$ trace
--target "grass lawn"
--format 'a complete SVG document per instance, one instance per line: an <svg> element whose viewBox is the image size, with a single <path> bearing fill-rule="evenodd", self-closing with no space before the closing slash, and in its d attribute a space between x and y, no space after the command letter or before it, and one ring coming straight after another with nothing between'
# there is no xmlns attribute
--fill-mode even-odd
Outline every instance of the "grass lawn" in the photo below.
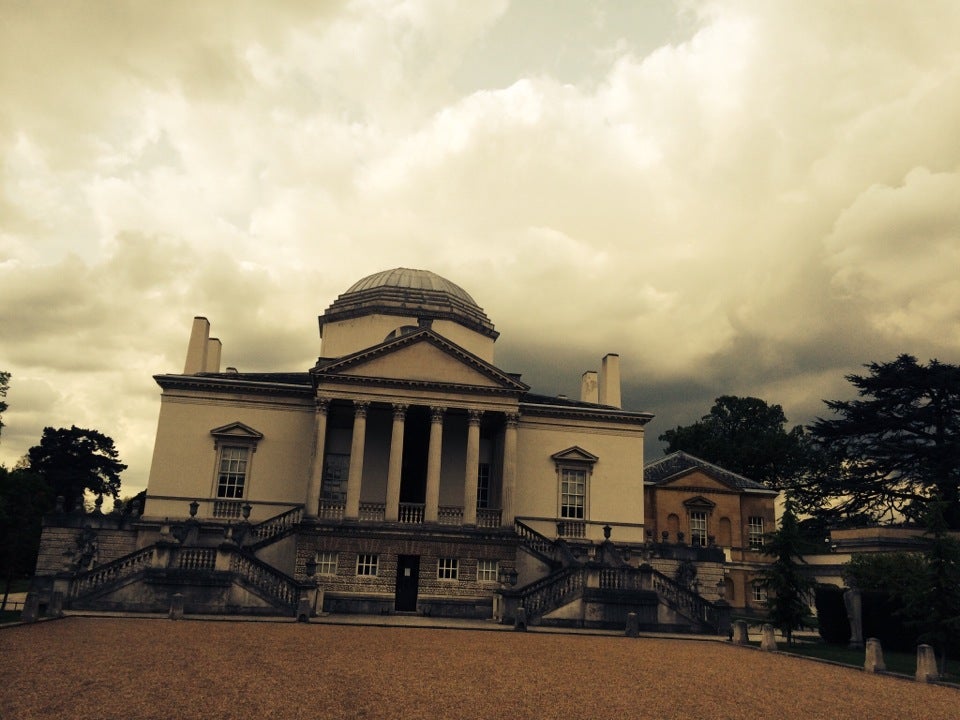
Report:
<svg viewBox="0 0 960 720"><path fill-rule="evenodd" d="M778 643L778 650L801 656L830 661L854 667L863 668L865 659L865 649L851 649L845 646L829 644L815 641L811 642L800 641L791 646L784 643ZM883 656L887 671L913 676L916 670L916 653L911 653L888 651L884 650ZM956 662L952 667L948 658L948 672L945 680L949 682L960 682L960 677L957 673Z"/></svg>

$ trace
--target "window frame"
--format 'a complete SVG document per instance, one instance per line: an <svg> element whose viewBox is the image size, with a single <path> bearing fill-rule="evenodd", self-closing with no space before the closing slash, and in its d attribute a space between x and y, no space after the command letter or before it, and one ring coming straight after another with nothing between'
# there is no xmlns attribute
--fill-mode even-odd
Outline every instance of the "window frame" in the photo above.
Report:
<svg viewBox="0 0 960 720"><path fill-rule="evenodd" d="M706 547L708 544L708 523L709 513L703 510L689 510L690 539L691 544L701 547ZM695 522L702 521L702 527L695 527ZM697 537L700 541L696 541Z"/></svg>
<svg viewBox="0 0 960 720"><path fill-rule="evenodd" d="M500 569L498 560L482 559L478 559L477 564L477 582L484 583L494 583L499 582L499 575ZM486 568L482 567L486 564Z"/></svg>
<svg viewBox="0 0 960 720"><path fill-rule="evenodd" d="M379 555L375 553L358 553L356 565L356 577L378 577L379 565Z"/></svg>
<svg viewBox="0 0 960 720"><path fill-rule="evenodd" d="M759 516L748 516L747 529L747 546L750 552L762 552L764 544L764 517Z"/></svg>
<svg viewBox="0 0 960 720"><path fill-rule="evenodd" d="M557 488L557 520L585 523L590 519L590 490L592 473L595 464L600 458L575 445L551 456L555 464ZM573 474L579 474L583 481L569 478ZM577 502L570 502L572 498L579 499L579 508ZM575 486L571 493L571 485Z"/></svg>
<svg viewBox="0 0 960 720"><path fill-rule="evenodd" d="M337 576L339 553L335 551L317 551L315 560L317 564L316 573L317 576Z"/></svg>
<svg viewBox="0 0 960 720"><path fill-rule="evenodd" d="M239 507L240 501L249 500L253 486L255 454L259 443L264 437L262 433L238 421L212 429L210 433L214 440L214 459L210 497L221 503L236 503ZM233 462L227 455L232 450L242 450L246 455L240 483L235 483L231 486L223 486L221 479L224 475L240 475L236 471L224 472L223 468L224 462ZM232 513L221 507L222 511L217 517L232 517ZM234 491L234 494L226 494L225 487L239 487L239 492Z"/></svg>
<svg viewBox="0 0 960 720"><path fill-rule="evenodd" d="M451 557L438 557L437 562L437 579L441 581L459 581L459 559Z"/></svg>

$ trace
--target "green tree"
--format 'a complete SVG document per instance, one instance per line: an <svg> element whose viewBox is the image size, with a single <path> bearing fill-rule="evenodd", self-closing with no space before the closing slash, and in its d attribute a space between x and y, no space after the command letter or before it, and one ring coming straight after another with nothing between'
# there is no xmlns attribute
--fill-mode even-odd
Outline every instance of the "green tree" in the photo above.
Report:
<svg viewBox="0 0 960 720"><path fill-rule="evenodd" d="M39 445L30 448L27 456L30 469L43 477L56 496L64 497L64 509L68 512L82 507L85 490L100 496L107 495L115 499L119 496L121 480L120 473L128 467L120 461L113 439L99 432L73 426L69 429L45 427Z"/></svg>
<svg viewBox="0 0 960 720"><path fill-rule="evenodd" d="M41 533L43 514L53 508L53 494L42 478L27 470L21 469L8 470L0 465L0 577L4 582L3 598L0 602L0 607L5 606L10 583L14 579L32 574L35 568Z"/></svg>
<svg viewBox="0 0 960 720"><path fill-rule="evenodd" d="M909 623L920 631L918 640L932 645L940 655L940 675L945 675L948 649L957 648L960 643L960 542L949 535L945 517L947 506L945 502L935 500L930 502L926 513L928 546L924 554L924 571L921 581L908 588L905 594L905 615L913 620Z"/></svg>
<svg viewBox="0 0 960 720"><path fill-rule="evenodd" d="M797 476L805 471L807 462L803 428L799 426L786 430L787 419L780 405L769 405L763 400L751 397L723 396L717 398L709 413L691 425L679 426L660 435L659 439L667 444L666 453L682 451L777 489L793 484Z"/></svg>
<svg viewBox="0 0 960 720"><path fill-rule="evenodd" d="M793 631L809 623L810 615L809 608L816 582L804 571L802 555L810 550L799 529L792 501L788 496L778 530L766 536L763 550L764 554L774 559L760 574L759 585L766 590L767 596L765 603L768 613L769 622L781 631L787 639L788 644L793 644Z"/></svg>
<svg viewBox="0 0 960 720"><path fill-rule="evenodd" d="M960 529L960 367L932 361L922 366L913 356L901 355L893 362L867 364L868 375L849 375L846 379L856 387L861 400L825 402L837 418L819 419L809 428L816 465L810 464L808 480L798 490L802 509L836 520L854 515L875 522L900 518L921 519L931 498L940 497L945 504L944 516L949 528Z"/></svg>
<svg viewBox="0 0 960 720"><path fill-rule="evenodd" d="M2 435L2 430L4 426L2 415L8 409L8 405L5 399L8 391L11 374L6 371L0 371L0 435Z"/></svg>

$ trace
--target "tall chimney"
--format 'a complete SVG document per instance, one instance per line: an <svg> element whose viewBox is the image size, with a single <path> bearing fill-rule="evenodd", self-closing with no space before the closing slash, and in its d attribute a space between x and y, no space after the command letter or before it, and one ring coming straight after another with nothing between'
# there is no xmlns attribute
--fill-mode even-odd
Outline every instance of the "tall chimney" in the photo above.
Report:
<svg viewBox="0 0 960 720"><path fill-rule="evenodd" d="M621 408L621 388L619 355L615 353L609 353L603 357L599 381L599 404L609 405L617 408Z"/></svg>
<svg viewBox="0 0 960 720"><path fill-rule="evenodd" d="M587 371L582 374L581 381L580 401L596 404L599 402L598 387L598 375L596 371Z"/></svg>
<svg viewBox="0 0 960 720"><path fill-rule="evenodd" d="M193 321L184 370L184 374L191 375L204 371L207 363L207 358L210 323L205 317L197 316ZM216 361L219 363L219 356Z"/></svg>
<svg viewBox="0 0 960 720"><path fill-rule="evenodd" d="M207 347L205 364L204 368L205 372L220 373L220 368L222 345L221 341L216 338L210 338L207 342Z"/></svg>

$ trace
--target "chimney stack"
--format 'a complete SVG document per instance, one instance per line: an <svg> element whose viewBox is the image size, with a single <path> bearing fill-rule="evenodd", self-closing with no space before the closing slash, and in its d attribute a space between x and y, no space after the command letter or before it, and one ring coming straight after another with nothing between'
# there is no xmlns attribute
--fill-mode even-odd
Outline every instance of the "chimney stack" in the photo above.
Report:
<svg viewBox="0 0 960 720"><path fill-rule="evenodd" d="M193 375L204 371L206 367L209 342L210 323L205 317L197 316L193 321L186 359L183 374ZM219 365L219 355L216 361Z"/></svg>
<svg viewBox="0 0 960 720"><path fill-rule="evenodd" d="M617 408L621 408L621 388L619 355L615 353L609 353L603 357L599 381L599 400L600 404L612 406Z"/></svg>
<svg viewBox="0 0 960 720"><path fill-rule="evenodd" d="M220 340L216 338L210 338L207 343L206 360L204 366L205 372L220 373L220 368L222 345Z"/></svg>
<svg viewBox="0 0 960 720"><path fill-rule="evenodd" d="M596 371L587 371L582 374L581 381L580 401L596 404L599 402L598 385L598 375Z"/></svg>

